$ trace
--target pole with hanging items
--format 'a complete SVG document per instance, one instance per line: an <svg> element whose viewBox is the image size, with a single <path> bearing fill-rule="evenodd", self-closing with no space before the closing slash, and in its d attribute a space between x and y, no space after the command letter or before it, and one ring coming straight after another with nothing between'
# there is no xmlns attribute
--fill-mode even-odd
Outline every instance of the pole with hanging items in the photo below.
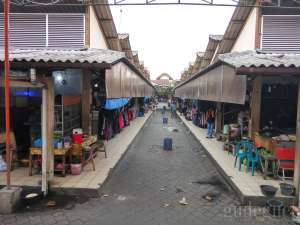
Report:
<svg viewBox="0 0 300 225"><path fill-rule="evenodd" d="M7 190L11 188L11 159L10 138L10 73L9 52L9 4L10 4L9 0L4 0L4 53L4 59L5 81L5 116L6 138L6 161L7 165L6 176L6 182Z"/></svg>

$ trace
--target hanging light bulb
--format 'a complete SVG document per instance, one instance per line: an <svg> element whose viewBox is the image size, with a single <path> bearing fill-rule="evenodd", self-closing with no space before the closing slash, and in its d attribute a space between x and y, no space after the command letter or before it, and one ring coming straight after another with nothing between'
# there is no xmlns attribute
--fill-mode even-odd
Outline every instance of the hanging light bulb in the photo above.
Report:
<svg viewBox="0 0 300 225"><path fill-rule="evenodd" d="M58 76L57 74L56 80L59 82L61 82L63 79L62 75L60 73Z"/></svg>

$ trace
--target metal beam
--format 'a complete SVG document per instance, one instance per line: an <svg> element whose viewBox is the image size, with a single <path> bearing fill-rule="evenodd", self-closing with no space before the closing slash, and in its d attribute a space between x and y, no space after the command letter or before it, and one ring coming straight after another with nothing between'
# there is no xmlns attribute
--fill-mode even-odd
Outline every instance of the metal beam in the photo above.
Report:
<svg viewBox="0 0 300 225"><path fill-rule="evenodd" d="M60 2L59 0L54 0L46 5L60 5L71 6L94 5L99 5L122 6L128 6L161 5L185 5L200 6L204 6L237 7L235 6L244 7L269 8L279 8L292 9L299 8L300 10L300 6L285 6L282 0L277 0L270 4L266 3L258 5L251 0L171 0L167 2L163 0L109 0L106 2L92 1L84 1L72 4ZM39 1L26 0L13 0L12 4L23 6L31 7L35 7L46 4L42 3L37 2ZM292 0L296 3L300 3L300 0Z"/></svg>

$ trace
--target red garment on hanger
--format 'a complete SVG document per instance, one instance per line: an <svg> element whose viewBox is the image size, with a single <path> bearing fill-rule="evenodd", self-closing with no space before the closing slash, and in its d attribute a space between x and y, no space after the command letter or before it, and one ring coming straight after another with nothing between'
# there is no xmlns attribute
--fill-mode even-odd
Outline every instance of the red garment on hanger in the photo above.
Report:
<svg viewBox="0 0 300 225"><path fill-rule="evenodd" d="M124 126L124 124L123 117L120 113L119 118L119 126L121 130Z"/></svg>

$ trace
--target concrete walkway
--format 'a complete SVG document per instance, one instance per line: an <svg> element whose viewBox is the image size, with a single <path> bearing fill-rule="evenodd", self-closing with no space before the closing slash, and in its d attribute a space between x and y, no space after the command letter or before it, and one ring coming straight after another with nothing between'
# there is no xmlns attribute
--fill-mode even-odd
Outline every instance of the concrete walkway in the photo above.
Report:
<svg viewBox="0 0 300 225"><path fill-rule="evenodd" d="M112 175L102 187L103 196L99 198L93 198L81 204L77 204L72 210L66 208L30 213L0 216L0 225L9 224L15 225L20 224L66 224L131 225L206 225L212 224L233 225L251 224L262 225L293 224L285 218L272 218L263 208L253 207L241 207L234 191L224 184L222 177L218 172L214 165L196 140L179 120L169 118L169 127L163 127L161 112L155 112L143 129L138 135L123 158L114 170ZM165 137L173 137L173 152L162 151L162 144ZM210 202L202 197L208 194L216 197ZM186 198L187 205L181 205L178 201ZM175 127L178 132L172 132Z"/></svg>
<svg viewBox="0 0 300 225"><path fill-rule="evenodd" d="M259 171L255 171L254 177L251 173L246 173L246 169L244 165L241 171L234 167L234 162L235 158L232 154L228 154L228 152L223 151L223 142L218 141L214 138L215 139L207 139L207 129L203 129L198 127L191 122L193 121L187 121L184 117L177 113L179 118L180 118L197 140L201 143L217 166L227 180L235 189L239 195L241 200L246 204L250 202L256 205L265 205L267 199L262 193L260 189L260 185L271 185L278 188L280 190L279 184L283 181L279 180L269 179L263 179L263 174ZM292 205L296 198L288 196L283 196L280 191L277 191L275 198L285 202L288 205Z"/></svg>
<svg viewBox="0 0 300 225"><path fill-rule="evenodd" d="M124 128L121 133L115 136L115 137L108 141L107 145L106 145L108 157L106 158L104 157L104 153L98 153L95 159L96 170L94 172L92 169L92 165L86 165L83 171L80 175L73 176L68 174L67 177L55 176L51 182L51 187L68 191L76 192L81 190L77 190L82 188L84 192L88 190L91 191L98 191L99 188L106 179L109 174L111 169L115 167L118 162L126 151L131 143L147 121L151 115L153 111L149 111L144 117L139 117L131 122L130 126ZM16 186L25 186L36 187L41 179L41 175L37 174L33 176L29 176L29 168L24 168L20 167L12 171L12 184ZM5 172L0 173L0 185L5 185Z"/></svg>

